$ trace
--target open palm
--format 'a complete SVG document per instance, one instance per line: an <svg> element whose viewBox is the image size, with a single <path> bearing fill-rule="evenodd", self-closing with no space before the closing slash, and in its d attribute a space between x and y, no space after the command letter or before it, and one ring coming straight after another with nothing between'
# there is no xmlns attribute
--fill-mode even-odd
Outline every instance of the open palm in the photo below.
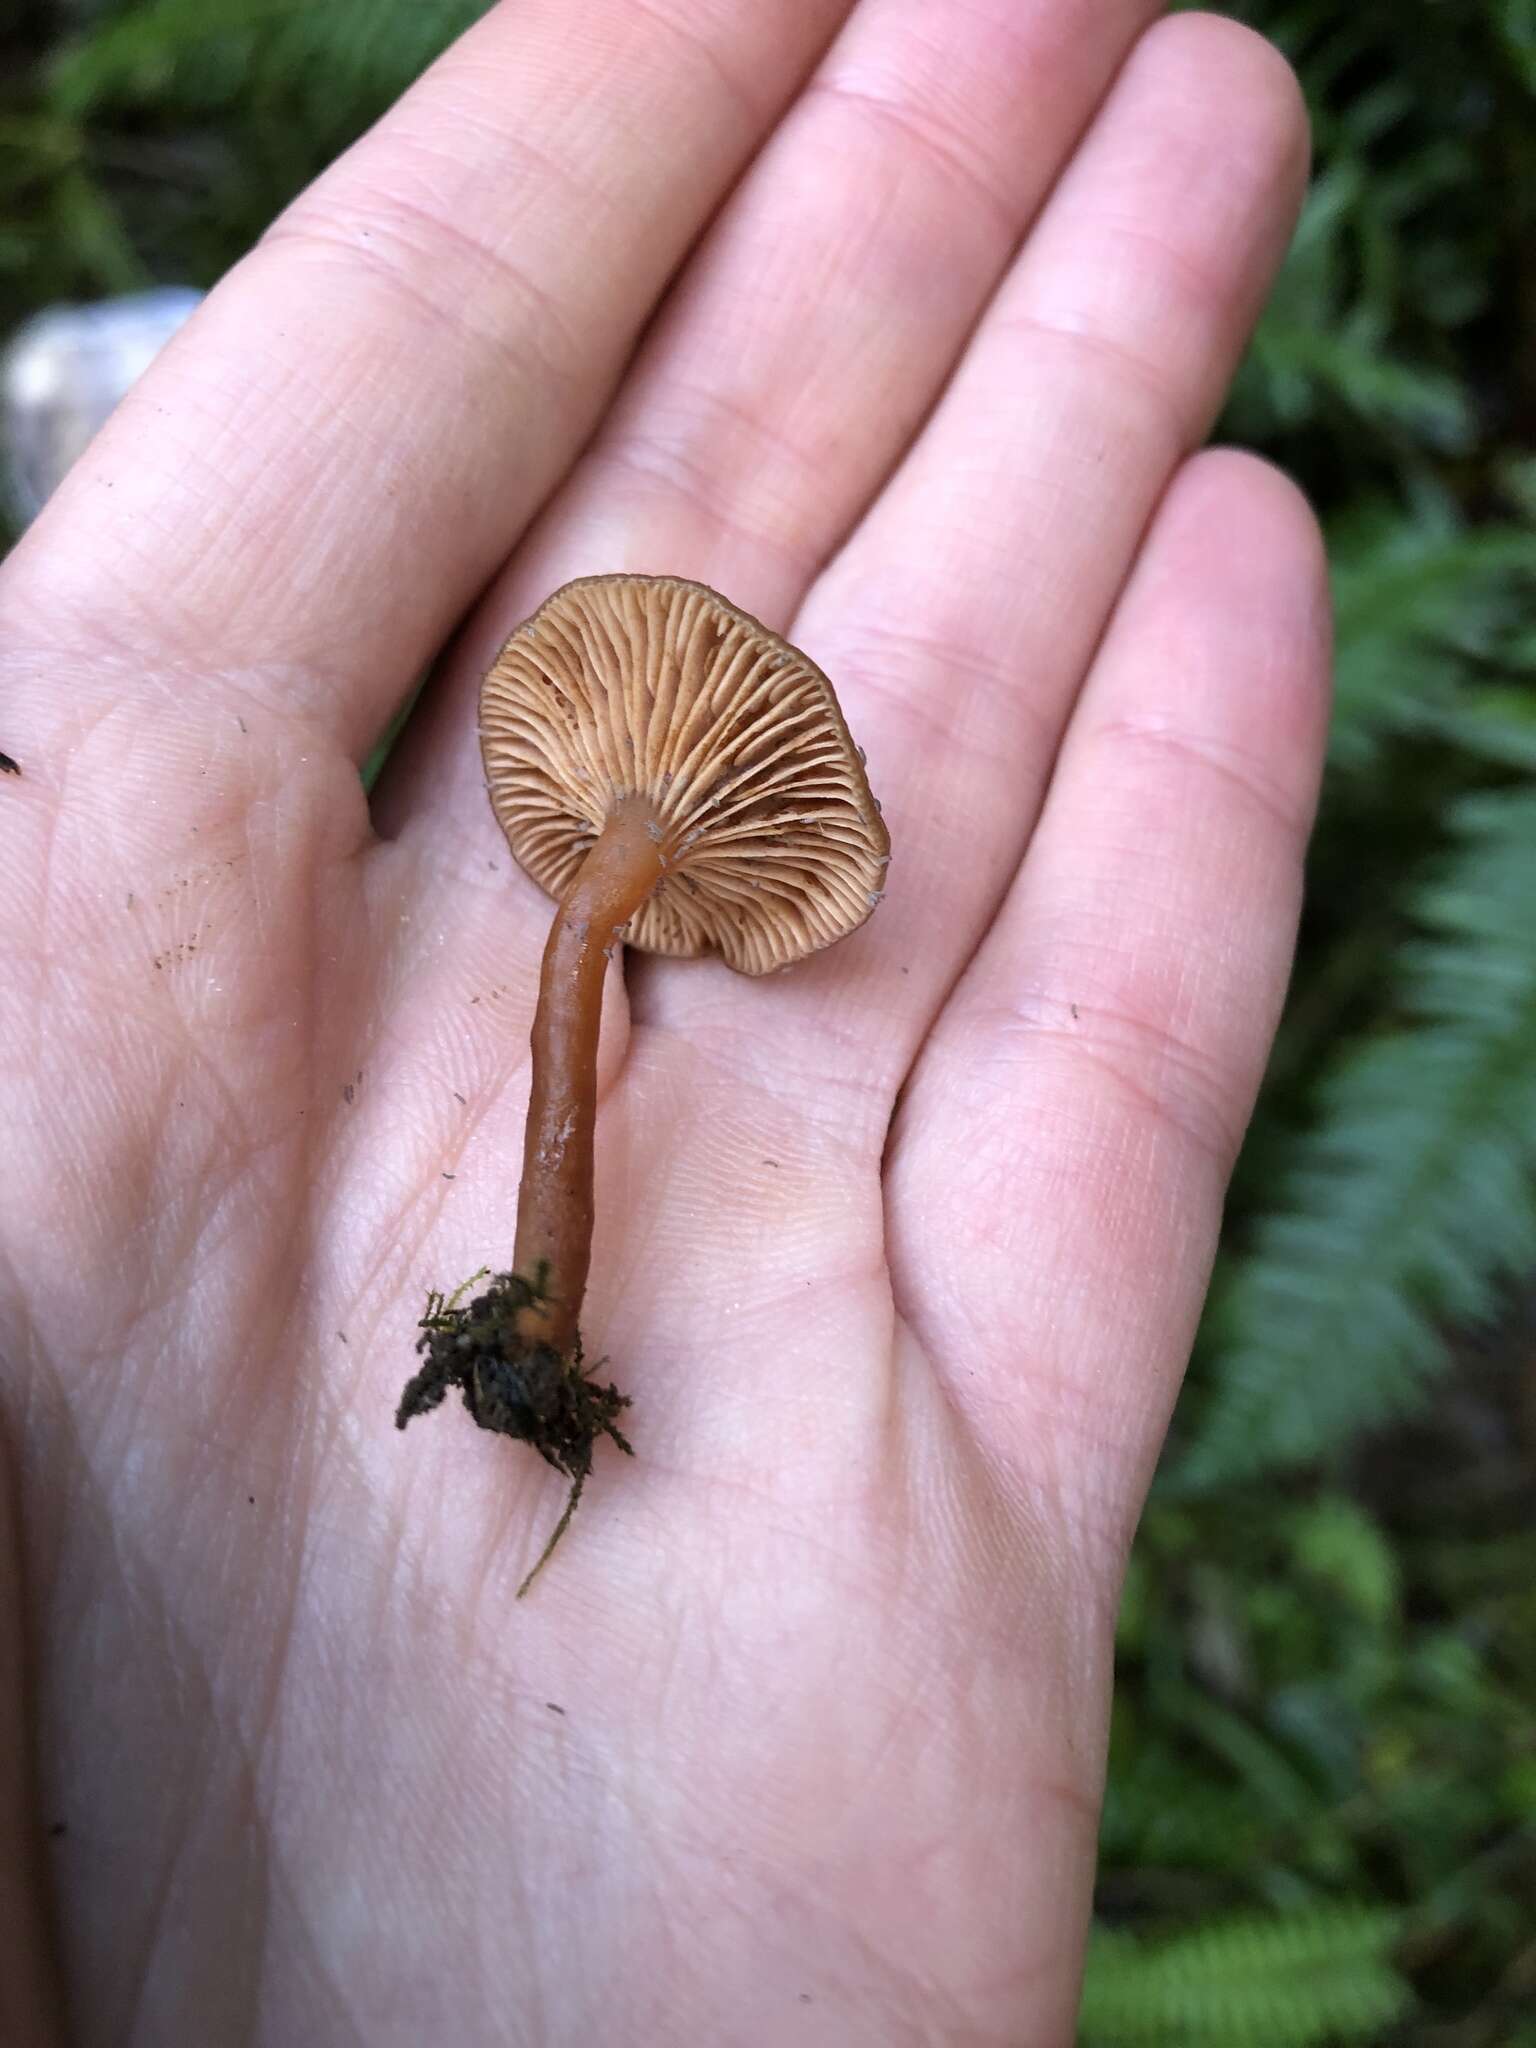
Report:
<svg viewBox="0 0 1536 2048"><path fill-rule="evenodd" d="M277 226L135 392L4 572L2 741L23 773L0 784L9 1158L1 1182L6 1423L19 1476L43 1821L73 2026L89 2043L1067 2043L1087 1918L1119 1572L1196 1320L1222 1199L1283 990L1324 717L1325 615L1316 536L1290 486L1241 455L1196 455L1292 222L1306 147L1290 76L1246 31L1131 0L525 1L497 8ZM858 935L782 978L630 957L606 1018L589 1343L632 1397L633 1462L602 1446L577 1522L526 1602L512 1598L564 1498L556 1476L452 1407L400 1437L391 1424L425 1295L509 1254L544 899L512 865L481 791L473 693L507 630L569 576L618 568L697 577L799 642L834 680L892 832L889 897ZM368 812L356 766L417 673L442 659Z"/></svg>

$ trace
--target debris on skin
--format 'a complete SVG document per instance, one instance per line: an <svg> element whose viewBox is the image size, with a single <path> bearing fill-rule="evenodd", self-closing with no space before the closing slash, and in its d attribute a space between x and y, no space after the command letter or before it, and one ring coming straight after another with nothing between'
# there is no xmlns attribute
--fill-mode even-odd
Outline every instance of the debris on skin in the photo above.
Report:
<svg viewBox="0 0 1536 2048"><path fill-rule="evenodd" d="M177 965L194 956L197 951L197 940L204 935L201 927L189 940L181 942L154 957L153 965L156 970L163 970Z"/></svg>
<svg viewBox="0 0 1536 2048"><path fill-rule="evenodd" d="M0 773L19 777L22 771L18 762L12 757L0 751Z"/></svg>

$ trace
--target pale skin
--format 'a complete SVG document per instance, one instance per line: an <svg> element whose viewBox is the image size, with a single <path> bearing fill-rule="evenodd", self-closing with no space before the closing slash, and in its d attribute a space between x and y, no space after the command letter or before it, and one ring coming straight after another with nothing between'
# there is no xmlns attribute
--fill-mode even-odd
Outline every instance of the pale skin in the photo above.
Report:
<svg viewBox="0 0 1536 2048"><path fill-rule="evenodd" d="M1242 28L1129 0L581 0L497 7L231 276L78 467L0 579L0 741L23 770L3 783L3 1415L19 1545L0 1557L0 1638L25 1611L25 1687L5 1649L0 1756L28 1716L32 1783L0 1779L0 2036L53 2042L51 1975L18 1898L49 1922L78 2043L956 2044L1066 2048L1089 1915L1119 1577L1200 1311L1224 1192L1284 994L1326 714L1326 603L1318 537L1294 489L1251 458L1200 447L1289 234L1306 170L1303 112L1283 62ZM512 1599L567 1491L525 1448L476 1431L456 1405L401 1437L391 1422L423 1297L510 1249L527 1088L527 1032L550 906L512 866L481 791L474 691L504 633L568 576L622 568L697 577L801 644L834 680L892 832L888 897L858 935L782 978L629 957L607 990L587 1341L629 1393L633 1461L602 1444L579 1517L526 1602ZM355 764L463 619L369 818Z"/></svg>

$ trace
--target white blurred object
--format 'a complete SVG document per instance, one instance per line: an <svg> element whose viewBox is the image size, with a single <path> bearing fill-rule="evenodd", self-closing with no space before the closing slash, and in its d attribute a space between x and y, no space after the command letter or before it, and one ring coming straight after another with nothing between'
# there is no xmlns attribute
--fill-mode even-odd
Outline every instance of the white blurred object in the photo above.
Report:
<svg viewBox="0 0 1536 2048"><path fill-rule="evenodd" d="M81 306L57 305L22 326L0 356L0 439L4 446L6 495L17 518L30 521L136 379L201 302L202 293L190 289L164 288Z"/></svg>

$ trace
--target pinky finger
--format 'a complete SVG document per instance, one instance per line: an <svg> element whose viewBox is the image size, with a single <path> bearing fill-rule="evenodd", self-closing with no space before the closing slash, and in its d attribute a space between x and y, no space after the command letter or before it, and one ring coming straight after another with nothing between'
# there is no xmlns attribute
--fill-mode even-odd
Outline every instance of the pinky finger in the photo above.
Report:
<svg viewBox="0 0 1536 2048"><path fill-rule="evenodd" d="M1216 451L1189 462L1166 495L1077 706L1029 854L987 937L950 999L913 1074L892 1150L889 1223L902 1306L1007 1483L1103 1547L1112 1574L1140 1507L1200 1313L1228 1178L1263 1072L1288 977L1327 720L1328 612L1323 557L1312 516L1292 486L1254 458Z"/></svg>

